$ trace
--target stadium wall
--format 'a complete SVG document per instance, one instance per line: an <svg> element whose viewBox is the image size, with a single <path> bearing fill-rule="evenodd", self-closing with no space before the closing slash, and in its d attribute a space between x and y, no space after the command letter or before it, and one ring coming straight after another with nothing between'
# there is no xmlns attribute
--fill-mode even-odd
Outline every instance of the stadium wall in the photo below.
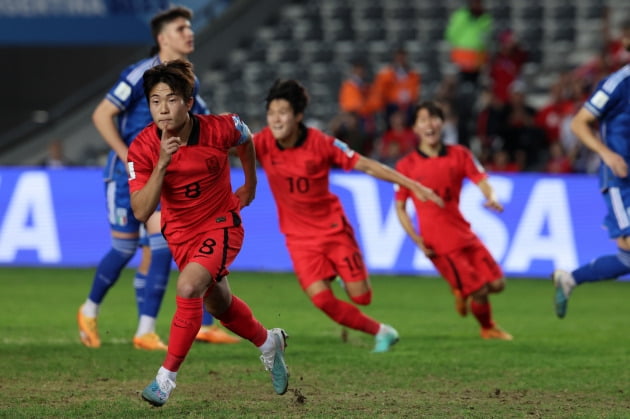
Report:
<svg viewBox="0 0 630 419"><path fill-rule="evenodd" d="M596 177L586 175L553 176L537 174L491 175L491 182L505 207L504 214L494 214L483 207L483 196L473 184L466 184L462 193L461 206L466 217L500 263L508 276L547 277L554 267L572 269L605 252L615 252L615 245L600 226L606 209L599 195ZM0 168L0 266L94 267L110 245L100 168L74 168L51 170L36 168ZM360 173L336 171L330 177L332 190L340 197L356 232L371 272L388 274L435 273L429 262L405 235L396 218L391 185ZM263 172L259 172L259 183L256 200L242 212L246 233L244 248L231 269L246 271L292 271L291 263L278 227L275 205ZM233 170L233 185L242 184L242 172ZM139 259L137 254L130 266L136 266Z"/></svg>

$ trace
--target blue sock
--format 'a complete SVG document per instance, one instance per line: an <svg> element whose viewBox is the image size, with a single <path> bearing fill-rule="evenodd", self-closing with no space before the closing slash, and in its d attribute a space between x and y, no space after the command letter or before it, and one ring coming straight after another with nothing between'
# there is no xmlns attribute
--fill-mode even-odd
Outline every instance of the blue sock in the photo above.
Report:
<svg viewBox="0 0 630 419"><path fill-rule="evenodd" d="M152 317L157 317L168 283L172 259L172 255L164 238L161 233L149 235L149 245L151 249L151 261L148 273L146 279L146 285L144 297L144 302L140 314Z"/></svg>
<svg viewBox="0 0 630 419"><path fill-rule="evenodd" d="M95 273L89 297L90 300L98 304L100 304L111 287L115 284L119 277L122 270L132 258L136 251L138 243L138 239L126 239L112 238L112 247L109 252L105 255L99 264Z"/></svg>
<svg viewBox="0 0 630 419"><path fill-rule="evenodd" d="M203 313L202 326L209 326L213 324L214 323L214 319L212 315L205 310L205 308L204 307Z"/></svg>
<svg viewBox="0 0 630 419"><path fill-rule="evenodd" d="M136 299L137 308L139 316L142 312L142 308L144 303L144 298L146 286L147 275L137 271L134 280L134 287Z"/></svg>
<svg viewBox="0 0 630 419"><path fill-rule="evenodd" d="M575 270L572 274L577 285L586 282L594 282L611 279L615 279L623 275L630 273L630 252L619 248L619 253L615 255L610 255L602 256L585 265Z"/></svg>

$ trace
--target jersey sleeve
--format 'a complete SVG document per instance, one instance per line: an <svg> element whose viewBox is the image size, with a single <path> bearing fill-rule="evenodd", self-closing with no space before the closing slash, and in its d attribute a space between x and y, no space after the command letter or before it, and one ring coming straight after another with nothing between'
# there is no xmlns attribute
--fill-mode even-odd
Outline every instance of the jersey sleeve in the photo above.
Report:
<svg viewBox="0 0 630 419"><path fill-rule="evenodd" d="M128 151L127 162L127 169L129 173L128 185L131 193L142 189L147 182L153 170L153 164L150 157L152 154L151 150L147 150L146 142L149 128L147 128L138 135L136 139L131 144Z"/></svg>
<svg viewBox="0 0 630 419"><path fill-rule="evenodd" d="M488 177L487 173L481 164L473 154L471 151L464 147L459 146L459 149L462 154L463 165L466 177L468 177L472 182L476 184L481 181Z"/></svg>
<svg viewBox="0 0 630 419"><path fill-rule="evenodd" d="M208 115L206 118L212 126L210 128L210 135L200 138L201 144L212 146L224 149L228 149L242 144L251 139L251 133L248 126L243 122L237 114L224 114L222 115Z"/></svg>
<svg viewBox="0 0 630 419"><path fill-rule="evenodd" d="M329 150L333 163L346 171L353 169L356 165L360 158L360 154L349 147L349 145L339 139L331 137L327 137L326 143L329 144Z"/></svg>
<svg viewBox="0 0 630 419"><path fill-rule="evenodd" d="M139 100L146 100L144 97L144 91L142 85L142 78L137 78L135 68L132 66L124 70L120 75L118 80L114 86L110 89L106 95L106 99L113 103L116 107L122 111L127 110L131 104Z"/></svg>
<svg viewBox="0 0 630 419"><path fill-rule="evenodd" d="M614 107L623 97L621 90L617 88L621 84L617 77L617 72L610 77L599 82L597 87L586 102L585 101L584 107L595 116L599 119L602 119L609 110Z"/></svg>

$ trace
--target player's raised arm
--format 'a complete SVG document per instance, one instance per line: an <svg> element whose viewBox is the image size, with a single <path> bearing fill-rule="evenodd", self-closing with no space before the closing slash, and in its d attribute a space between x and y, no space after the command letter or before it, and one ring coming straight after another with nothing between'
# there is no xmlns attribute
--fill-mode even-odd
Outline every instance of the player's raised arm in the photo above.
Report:
<svg viewBox="0 0 630 419"><path fill-rule="evenodd" d="M382 180L388 181L405 187L412 191L420 201L429 200L442 207L444 204L442 199L431 189L405 176L393 169L377 161L367 157L361 156L354 168L367 174Z"/></svg>

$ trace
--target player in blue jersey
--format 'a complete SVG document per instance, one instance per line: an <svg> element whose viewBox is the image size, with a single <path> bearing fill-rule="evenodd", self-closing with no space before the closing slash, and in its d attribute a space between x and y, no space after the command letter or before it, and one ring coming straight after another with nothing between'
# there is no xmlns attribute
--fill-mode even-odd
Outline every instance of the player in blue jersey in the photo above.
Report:
<svg viewBox="0 0 630 419"><path fill-rule="evenodd" d="M630 162L630 63L601 81L594 92L572 120L571 129L584 145L598 154L603 162L600 167L600 186L608 211L604 221L610 237L615 240L619 251L615 254L601 256L571 272L556 270L552 275L555 291L555 307L557 316L562 319L566 314L568 300L573 288L587 282L594 282L609 279L615 279L630 272L630 179L628 175L628 166ZM630 34L624 34L622 41L625 49L630 52ZM599 137L593 132L592 125L599 123Z"/></svg>
<svg viewBox="0 0 630 419"><path fill-rule="evenodd" d="M101 260L96 270L88 298L79 309L77 317L81 342L87 347L98 348L101 344L97 323L100 305L108 291L117 281L121 272L136 252L140 239L141 223L135 218L131 209L126 166L128 147L136 136L152 119L144 92L142 78L145 71L163 62L187 58L194 49L194 34L191 27L192 12L184 7L174 7L156 14L151 21L151 29L155 44L151 56L128 67L121 74L119 79L96 108L93 114L93 122L106 143L111 147L104 173L107 210L111 230L112 246ZM167 350L166 346L155 332L155 323L169 278L172 256L160 229L159 209L146 223L146 238L151 252L143 251L143 258L134 280L139 316L138 328L133 339L134 348L148 350ZM220 343L232 343L240 340L211 325L214 318L205 312L203 327L197 339ZM192 113L209 114L208 109L198 93L200 83L196 79L195 88L195 99Z"/></svg>

